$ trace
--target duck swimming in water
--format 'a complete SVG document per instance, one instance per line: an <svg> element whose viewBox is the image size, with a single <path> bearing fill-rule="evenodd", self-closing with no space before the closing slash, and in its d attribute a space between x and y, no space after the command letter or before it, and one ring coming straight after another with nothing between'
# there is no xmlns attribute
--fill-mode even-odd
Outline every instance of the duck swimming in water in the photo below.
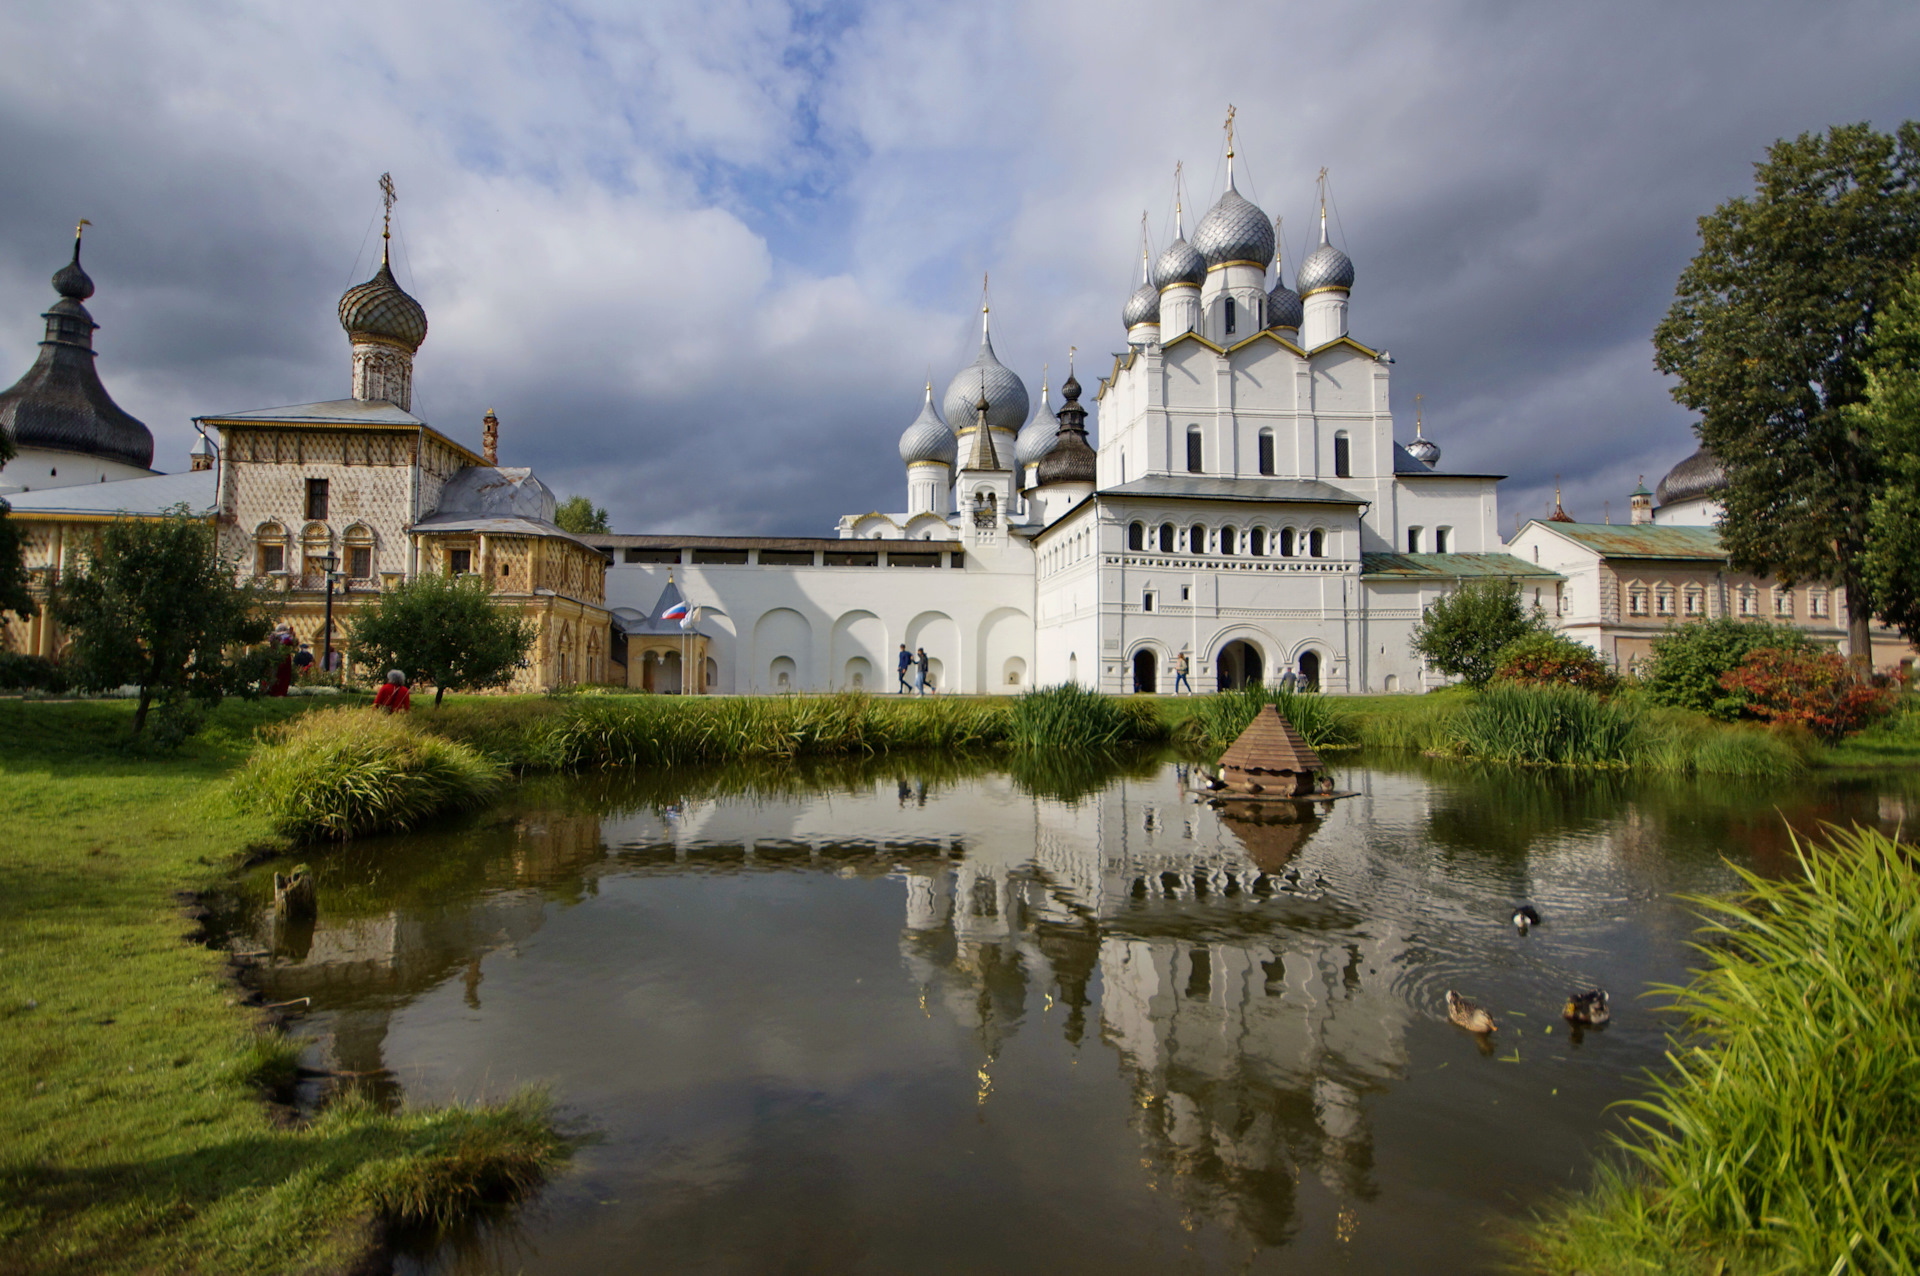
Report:
<svg viewBox="0 0 1920 1276"><path fill-rule="evenodd" d="M1516 909L1512 918L1512 923L1521 934L1525 934L1533 926L1539 924L1541 920L1540 915L1535 907L1529 903L1522 903Z"/></svg>
<svg viewBox="0 0 1920 1276"><path fill-rule="evenodd" d="M1570 993L1563 1011L1563 1017L1575 1025L1597 1026L1610 1021L1609 994L1604 990L1596 989L1591 991Z"/></svg>
<svg viewBox="0 0 1920 1276"><path fill-rule="evenodd" d="M1446 995L1449 1022L1476 1034L1487 1034L1496 1031L1497 1026L1490 1013L1475 1003L1449 990Z"/></svg>

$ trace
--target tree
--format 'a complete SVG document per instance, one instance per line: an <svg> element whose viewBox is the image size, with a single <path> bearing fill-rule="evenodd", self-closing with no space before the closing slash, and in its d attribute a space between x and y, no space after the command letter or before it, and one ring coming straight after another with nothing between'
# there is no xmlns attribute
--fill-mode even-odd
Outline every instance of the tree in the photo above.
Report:
<svg viewBox="0 0 1920 1276"><path fill-rule="evenodd" d="M1915 270L1881 316L1873 336L1864 402L1852 409L1879 462L1886 480L1870 511L1866 573L1875 591L1879 613L1911 642L1920 642L1920 270Z"/></svg>
<svg viewBox="0 0 1920 1276"><path fill-rule="evenodd" d="M24 620L29 619L39 610L30 590L25 562L25 537L18 525L7 518L11 508L6 501L0 499L0 618L10 611ZM11 431L0 427L0 468L12 461L17 454Z"/></svg>
<svg viewBox="0 0 1920 1276"><path fill-rule="evenodd" d="M1867 654L1874 595L1863 564L1872 535L1868 515L1881 470L1848 406L1861 401L1866 385L1862 361L1877 318L1920 252L1920 126L1909 120L1888 136L1858 123L1775 143L1757 169L1754 195L1731 200L1698 221L1703 245L1679 278L1675 303L1655 333L1656 368L1680 379L1672 393L1678 402L1701 413L1699 436L1728 470L1721 534L1734 568L1787 581L1821 580L1846 588L1850 647L1859 659Z"/></svg>
<svg viewBox="0 0 1920 1276"><path fill-rule="evenodd" d="M448 689L477 690L503 686L511 680L538 636L538 625L513 607L498 605L482 577L426 574L381 593L373 603L357 610L348 622L348 641L353 660L381 670L397 668L414 677L425 676L436 685L434 704L438 707Z"/></svg>
<svg viewBox="0 0 1920 1276"><path fill-rule="evenodd" d="M556 510L555 523L564 530L577 535L609 533L610 529L607 511L603 508L594 506L588 497L576 495L561 503Z"/></svg>
<svg viewBox="0 0 1920 1276"><path fill-rule="evenodd" d="M1657 704L1696 711L1729 720L1739 717L1752 705L1751 697L1741 688L1724 686L1723 675L1739 667L1749 654L1760 649L1795 652L1813 650L1812 641L1795 626L1723 617L1672 627L1654 642L1644 685L1648 699Z"/></svg>
<svg viewBox="0 0 1920 1276"><path fill-rule="evenodd" d="M1413 634L1412 649L1433 667L1448 675L1459 677L1475 688L1483 688L1499 669L1501 649L1530 634L1549 632L1547 618L1538 606L1529 609L1523 605L1520 584L1511 580L1488 580L1465 584L1431 604Z"/></svg>
<svg viewBox="0 0 1920 1276"><path fill-rule="evenodd" d="M157 519L121 518L106 526L94 548L83 553L82 571L59 581L52 595L51 611L72 638L67 657L75 685L94 691L132 684L140 689L132 733L139 735L156 700L174 738L191 732L197 716L195 704L211 707L228 694L252 695L271 658L265 650L244 650L265 640L273 620L265 597L249 585L236 585L234 565L218 557L215 529L182 504Z"/></svg>

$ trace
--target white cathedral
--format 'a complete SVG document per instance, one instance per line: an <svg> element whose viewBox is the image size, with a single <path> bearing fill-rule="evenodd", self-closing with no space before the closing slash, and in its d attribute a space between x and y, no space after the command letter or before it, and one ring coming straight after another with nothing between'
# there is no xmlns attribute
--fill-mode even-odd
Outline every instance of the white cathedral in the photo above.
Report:
<svg viewBox="0 0 1920 1276"><path fill-rule="evenodd" d="M1333 692L1417 691L1442 682L1410 651L1410 635L1426 604L1467 578L1516 578L1554 615L1562 576L1504 552L1498 534L1497 475L1446 471L1431 440L1396 441L1390 406L1391 359L1348 333L1355 267L1325 232L1290 286L1281 275L1274 223L1235 189L1230 146L1225 190L1187 238L1176 210L1176 238L1154 259L1143 243L1140 285L1122 307L1128 345L1098 386L1099 445L1089 442L1082 388L1070 371L1057 412L1044 385L1037 410L1022 379L995 356L984 305L979 357L953 376L937 406L932 388L898 445L906 471L906 510L842 517L834 539L590 535L611 556L606 601L627 637L631 683L679 691L681 654L660 615L681 599L697 610L696 690L744 693L841 689L895 690L899 646L926 651L937 690L990 694L1069 682L1114 693L1172 691L1182 654L1196 692L1287 680Z"/></svg>

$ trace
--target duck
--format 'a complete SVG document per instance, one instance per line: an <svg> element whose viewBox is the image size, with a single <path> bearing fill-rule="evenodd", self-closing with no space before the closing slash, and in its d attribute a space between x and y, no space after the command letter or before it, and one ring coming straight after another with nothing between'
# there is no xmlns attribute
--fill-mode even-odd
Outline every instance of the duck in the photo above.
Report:
<svg viewBox="0 0 1920 1276"><path fill-rule="evenodd" d="M1609 995L1605 990L1595 989L1591 991L1570 993L1563 1011L1563 1017L1575 1025L1597 1026L1610 1021Z"/></svg>
<svg viewBox="0 0 1920 1276"><path fill-rule="evenodd" d="M1201 780L1201 787L1210 792L1218 792L1226 789L1227 785L1216 775L1208 774Z"/></svg>
<svg viewBox="0 0 1920 1276"><path fill-rule="evenodd" d="M1531 903L1523 903L1518 905L1512 917L1512 923L1521 934L1525 934L1532 926L1540 924L1541 918L1536 908Z"/></svg>
<svg viewBox="0 0 1920 1276"><path fill-rule="evenodd" d="M1475 1003L1449 990L1446 995L1449 1022L1476 1034L1488 1034L1496 1031L1497 1026L1489 1012Z"/></svg>

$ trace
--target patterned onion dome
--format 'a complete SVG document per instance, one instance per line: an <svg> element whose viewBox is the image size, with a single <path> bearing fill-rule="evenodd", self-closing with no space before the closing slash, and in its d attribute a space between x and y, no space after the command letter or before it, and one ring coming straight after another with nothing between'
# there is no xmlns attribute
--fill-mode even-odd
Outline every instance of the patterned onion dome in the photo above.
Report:
<svg viewBox="0 0 1920 1276"><path fill-rule="evenodd" d="M1206 261L1185 238L1176 238L1163 252L1151 267L1151 283L1158 291L1179 284L1198 286L1205 280Z"/></svg>
<svg viewBox="0 0 1920 1276"><path fill-rule="evenodd" d="M1279 280L1268 294L1268 327L1275 328L1299 329L1303 320L1303 303L1299 294L1286 286L1284 280Z"/></svg>
<svg viewBox="0 0 1920 1276"><path fill-rule="evenodd" d="M932 400L932 386L928 382L922 411L903 433L899 442L899 453L903 462L909 466L917 462L938 462L952 467L957 461L957 440L953 432L935 410Z"/></svg>
<svg viewBox="0 0 1920 1276"><path fill-rule="evenodd" d="M1429 468L1436 466L1441 454L1439 446L1421 435L1407 445L1405 449L1409 455Z"/></svg>
<svg viewBox="0 0 1920 1276"><path fill-rule="evenodd" d="M1324 241L1307 257L1298 274L1295 289L1302 298L1321 289L1352 289L1355 277L1354 265L1347 255Z"/></svg>
<svg viewBox="0 0 1920 1276"><path fill-rule="evenodd" d="M1703 446L1693 454L1679 463L1665 475L1655 489L1656 500L1663 506L1716 495L1729 485L1724 464L1711 450Z"/></svg>
<svg viewBox="0 0 1920 1276"><path fill-rule="evenodd" d="M1129 329L1141 324L1156 324L1159 319L1159 291L1150 283L1144 283L1130 296L1123 309L1123 323Z"/></svg>
<svg viewBox="0 0 1920 1276"><path fill-rule="evenodd" d="M1210 268L1230 262L1250 262L1263 268L1274 256L1275 244L1273 228L1265 213L1238 193L1230 184L1219 200L1200 222L1193 239L1193 246Z"/></svg>
<svg viewBox="0 0 1920 1276"><path fill-rule="evenodd" d="M983 315L983 339L979 354L974 363L960 371L949 384L942 402L943 415L947 420L965 422L969 428L976 419L976 404L984 393L988 406L987 420L989 427L1017 433L1028 421L1031 403L1028 392L1019 376L1001 364L995 355L985 329Z"/></svg>
<svg viewBox="0 0 1920 1276"><path fill-rule="evenodd" d="M416 351L427 335L428 325L423 306L400 287L392 274L387 254L383 251L381 266L372 278L347 290L340 300L338 311L340 325L352 336L368 336L394 341Z"/></svg>
<svg viewBox="0 0 1920 1276"><path fill-rule="evenodd" d="M1016 463L1020 466L1033 466L1052 449L1059 435L1060 423L1048 401L1047 391L1044 385L1041 403L1032 420L1021 430L1016 439L1015 452ZM1157 303L1157 292L1154 296Z"/></svg>

